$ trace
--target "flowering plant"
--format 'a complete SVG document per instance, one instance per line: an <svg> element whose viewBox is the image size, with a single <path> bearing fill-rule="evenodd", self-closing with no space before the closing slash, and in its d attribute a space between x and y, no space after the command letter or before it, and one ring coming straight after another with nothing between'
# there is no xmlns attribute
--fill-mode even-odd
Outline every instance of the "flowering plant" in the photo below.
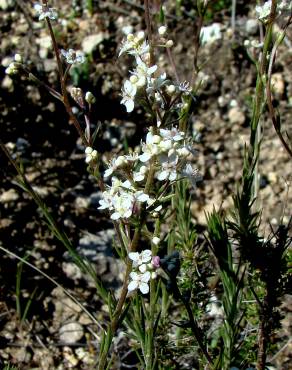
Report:
<svg viewBox="0 0 292 370"><path fill-rule="evenodd" d="M198 58L200 46L212 45L222 37L222 27L217 23L203 27L204 17L208 7L208 1L198 1L196 10L199 21L195 37L194 67L190 81L179 80L171 50L176 43L169 37L162 7L159 25L153 26L149 3L145 0L145 18L147 31L132 32L130 26L117 54L121 58L129 55L133 64L121 89L120 100L121 108L130 114L138 107L144 108L147 126L139 145L112 156L102 163L102 153L95 141L99 131L92 132L91 109L93 104L100 104L91 91L84 92L79 86L67 87L72 66L85 63L87 57L79 50L59 48L51 21L58 22L58 12L45 1L34 6L39 20L45 22L48 28L56 58L60 82L60 92L37 79L18 53L5 72L11 75L22 73L48 90L50 94L62 102L81 139L85 164L101 190L97 212L104 213L113 224L116 235L116 251L123 264L123 281L118 295L106 289L87 262L77 257L69 239L57 226L49 212L26 179L22 171L6 149L2 148L20 175L22 187L30 193L42 210L54 234L71 252L79 266L94 277L98 293L107 307L109 320L100 326L98 370L103 370L110 367L109 355L117 332L123 326L132 341L142 367L148 370L163 368L164 362L159 358L165 326L169 329L171 325L192 335L192 343L197 350L200 367L229 370L235 364L239 366L243 355L238 356L246 330L242 319L246 314L242 299L254 294L259 313L259 328L257 369L265 369L267 349L265 344L270 338L274 328L270 320L276 317L278 301L271 298L271 291L280 296L285 286L285 251L290 240L286 229L280 229L269 239L263 240L258 231L259 210L253 208L259 190L257 166L260 150L260 118L267 100L273 125L277 119L271 96L271 73L277 48L283 40L290 19L273 45L273 26L276 16L285 15L292 8L286 1L268 1L255 9L259 20L267 27L262 42L246 42L245 46L257 49L254 56L250 54L257 67L257 82L250 128L250 142L244 157L241 186L234 196L232 218L228 218L216 211L206 214L207 224L204 240L197 249L198 240L191 213L191 196L196 193L197 183L204 180L196 166L196 139L189 126L192 105L196 103L196 96L204 82ZM207 266L211 259L223 294L219 299L203 279L199 264ZM162 67L157 56L161 51L166 53L173 67L173 75ZM214 328L198 321L204 311L217 316ZM258 276L263 293L260 299L249 283L255 284L254 276ZM172 321L173 306L180 307L181 320ZM277 127L277 133L287 152L292 152ZM171 328L168 334L178 342L182 338ZM281 267L276 271L270 272L273 261L273 256ZM266 249L265 264L259 258ZM77 105L82 120L75 114ZM88 316L96 322L95 318L85 309ZM204 251L207 244L212 254ZM209 292L200 292L197 286ZM208 326L208 334L203 333ZM246 272L250 269L250 277Z"/></svg>

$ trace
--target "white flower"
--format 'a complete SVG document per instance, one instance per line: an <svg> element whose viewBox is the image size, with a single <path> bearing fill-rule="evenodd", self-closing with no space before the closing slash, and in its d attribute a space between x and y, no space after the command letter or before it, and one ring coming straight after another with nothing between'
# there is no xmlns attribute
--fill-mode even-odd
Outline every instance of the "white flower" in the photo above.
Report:
<svg viewBox="0 0 292 370"><path fill-rule="evenodd" d="M86 157L85 162L88 163L89 163L97 158L97 153L98 155L97 151L90 147L86 147L85 151Z"/></svg>
<svg viewBox="0 0 292 370"><path fill-rule="evenodd" d="M202 27L200 35L201 43L202 45L209 44L210 44L216 41L217 40L221 39L220 23L213 23L212 25L204 27Z"/></svg>
<svg viewBox="0 0 292 370"><path fill-rule="evenodd" d="M64 57L65 58L67 63L70 64L80 64L84 63L85 59L84 53L80 51L76 51L72 49L70 49L67 51L63 49L62 48L61 53Z"/></svg>
<svg viewBox="0 0 292 370"><path fill-rule="evenodd" d="M122 42L122 46L118 55L119 56L126 52L137 57L140 57L149 52L149 44L144 40L145 36L144 32L142 31L135 36L133 34L129 33L124 41Z"/></svg>
<svg viewBox="0 0 292 370"><path fill-rule="evenodd" d="M143 264L150 262L152 258L152 251L147 249L145 251L144 249L141 253L135 252L131 252L129 253L129 257L133 262L133 267L136 268Z"/></svg>
<svg viewBox="0 0 292 370"><path fill-rule="evenodd" d="M160 129L160 134L162 138L171 140L175 141L179 141L184 139L185 134L183 131L179 131L176 127L172 127L170 130L166 129Z"/></svg>
<svg viewBox="0 0 292 370"><path fill-rule="evenodd" d="M102 210L107 209L111 210L113 209L112 202L112 197L107 191L103 192L103 199L99 200L99 201L100 206L97 208Z"/></svg>
<svg viewBox="0 0 292 370"><path fill-rule="evenodd" d="M137 58L136 59L137 63L137 67L135 71L131 74L135 77L136 77L134 84L138 87L142 87L146 85L146 84L149 80L151 76L157 69L158 68L157 65L155 65L148 67L146 63L144 63L139 57Z"/></svg>
<svg viewBox="0 0 292 370"><path fill-rule="evenodd" d="M157 135L154 135L150 132L149 131L146 137L146 143L142 143L142 148L143 154L139 156L140 161L143 162L147 162L153 156L158 154L160 150L158 144L157 146L157 141L155 144L156 139L155 136Z"/></svg>
<svg viewBox="0 0 292 370"><path fill-rule="evenodd" d="M278 9L281 11L291 11L292 9L292 4L291 0L282 0L278 5Z"/></svg>
<svg viewBox="0 0 292 370"><path fill-rule="evenodd" d="M116 158L114 158L110 161L108 169L105 171L104 176L105 178L108 177L115 171L120 167L122 167L125 163L126 165L126 160L124 156L119 156Z"/></svg>
<svg viewBox="0 0 292 370"><path fill-rule="evenodd" d="M159 181L163 181L167 179L171 181L173 181L177 179L177 170L178 158L179 157L174 154L169 157L165 155L161 155L159 159L159 160L161 164L161 170L157 171L156 176Z"/></svg>
<svg viewBox="0 0 292 370"><path fill-rule="evenodd" d="M189 82L187 81L183 81L185 82L180 83L178 87L179 90L187 95L189 95L192 91L192 89Z"/></svg>
<svg viewBox="0 0 292 370"><path fill-rule="evenodd" d="M264 18L268 17L271 11L271 7L272 3L271 0L268 0L270 1L266 1L263 5L257 5L255 8L255 10L257 14L259 20L266 19Z"/></svg>
<svg viewBox="0 0 292 370"><path fill-rule="evenodd" d="M134 203L134 198L132 194L126 193L122 193L121 195L117 194L113 197L112 203L113 209L114 207L114 212L111 216L112 221L113 220L117 220L121 218L127 218L131 217Z"/></svg>
<svg viewBox="0 0 292 370"><path fill-rule="evenodd" d="M257 5L255 9L259 20L266 20L268 16L269 16L271 11L272 1L270 0L268 1L267 1L262 5ZM283 1L278 2L277 10L279 14L285 13L291 11L292 9L292 4L291 0L289 1L285 0L281 0Z"/></svg>
<svg viewBox="0 0 292 370"><path fill-rule="evenodd" d="M55 8L49 8L44 6L40 4L35 4L34 7L35 10L39 16L39 20L44 20L42 19L48 18L52 20L56 20L57 18L57 13Z"/></svg>
<svg viewBox="0 0 292 370"><path fill-rule="evenodd" d="M122 91L122 97L121 104L124 104L128 113L132 112L134 108L134 99L137 91L137 87L134 85L128 80L126 80L124 84L124 88Z"/></svg>
<svg viewBox="0 0 292 370"><path fill-rule="evenodd" d="M160 77L155 78L151 77L153 78L149 79L148 84L146 91L149 94L154 93L159 90L161 89L161 87L169 83L169 80L166 80L166 73L164 73L159 76Z"/></svg>
<svg viewBox="0 0 292 370"><path fill-rule="evenodd" d="M139 158L139 154L136 152L132 152L134 153L130 153L126 155L125 154L125 159L130 162L134 162L135 161Z"/></svg>
<svg viewBox="0 0 292 370"><path fill-rule="evenodd" d="M198 169L197 168L193 168L191 164L187 163L185 167L182 172L182 176L184 176L188 178L194 188L196 187L196 183L202 179L202 177L199 173Z"/></svg>
<svg viewBox="0 0 292 370"><path fill-rule="evenodd" d="M145 272L139 275L137 272L131 272L130 275L131 281L128 286L128 291L133 291L139 288L142 294L147 294L149 291L149 287L148 283L151 277L151 273L148 271Z"/></svg>

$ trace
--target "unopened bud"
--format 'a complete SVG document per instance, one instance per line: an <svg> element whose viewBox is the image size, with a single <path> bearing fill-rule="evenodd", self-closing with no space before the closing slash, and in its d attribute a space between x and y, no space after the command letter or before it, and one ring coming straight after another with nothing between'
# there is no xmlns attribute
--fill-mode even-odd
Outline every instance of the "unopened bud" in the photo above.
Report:
<svg viewBox="0 0 292 370"><path fill-rule="evenodd" d="M72 87L71 91L71 95L75 102L82 108L84 107L83 93L82 89L81 89L77 87Z"/></svg>
<svg viewBox="0 0 292 370"><path fill-rule="evenodd" d="M177 88L173 85L168 85L170 86L167 86L166 90L169 95L173 95L175 93L176 89Z"/></svg>
<svg viewBox="0 0 292 370"><path fill-rule="evenodd" d="M133 41L134 39L134 35L131 33L130 32L127 36L127 40L129 41Z"/></svg>
<svg viewBox="0 0 292 370"><path fill-rule="evenodd" d="M173 39L172 41L171 39L167 41L165 45L165 47L170 48L174 45Z"/></svg>
<svg viewBox="0 0 292 370"><path fill-rule="evenodd" d="M137 38L140 42L141 41L145 39L145 35L144 31L139 31L137 34Z"/></svg>
<svg viewBox="0 0 292 370"><path fill-rule="evenodd" d="M116 167L120 167L126 163L126 161L124 157L125 156L121 156L117 157L117 158L115 162Z"/></svg>
<svg viewBox="0 0 292 370"><path fill-rule="evenodd" d="M136 84L138 80L138 77L136 75L132 75L130 78L130 82L133 84Z"/></svg>
<svg viewBox="0 0 292 370"><path fill-rule="evenodd" d="M15 54L14 58L15 62L22 63L23 59L22 61L22 56L19 54Z"/></svg>
<svg viewBox="0 0 292 370"><path fill-rule="evenodd" d="M86 147L85 152L87 154L91 154L93 152L93 148L91 147Z"/></svg>
<svg viewBox="0 0 292 370"><path fill-rule="evenodd" d="M158 31L159 35L163 36L166 32L167 31L167 27L165 26L160 26L158 29Z"/></svg>
<svg viewBox="0 0 292 370"><path fill-rule="evenodd" d="M161 137L158 135L154 135L152 139L153 139L153 143L156 144L157 144L161 141Z"/></svg>
<svg viewBox="0 0 292 370"><path fill-rule="evenodd" d="M89 104L94 104L96 101L96 99L93 94L89 91L87 93L86 91L85 97L85 101Z"/></svg>

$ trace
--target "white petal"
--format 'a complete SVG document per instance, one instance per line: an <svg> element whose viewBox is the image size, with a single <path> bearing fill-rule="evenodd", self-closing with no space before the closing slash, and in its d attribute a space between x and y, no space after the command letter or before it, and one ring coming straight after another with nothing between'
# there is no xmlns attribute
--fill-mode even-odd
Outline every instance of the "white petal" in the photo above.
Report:
<svg viewBox="0 0 292 370"><path fill-rule="evenodd" d="M145 174L141 174L138 172L134 172L133 174L133 178L135 182L138 182L143 181L145 176L143 175Z"/></svg>
<svg viewBox="0 0 292 370"><path fill-rule="evenodd" d="M113 169L111 168L109 168L105 171L104 176L104 177L108 177L113 173Z"/></svg>
<svg viewBox="0 0 292 370"><path fill-rule="evenodd" d="M147 271L140 276L140 281L143 282L147 282L149 281L151 277L151 273L148 271Z"/></svg>
<svg viewBox="0 0 292 370"><path fill-rule="evenodd" d="M133 111L134 109L134 101L132 100L128 100L124 103L123 103L126 107L127 112L129 113Z"/></svg>
<svg viewBox="0 0 292 370"><path fill-rule="evenodd" d="M152 156L148 153L143 153L143 154L139 156L140 161L144 163L148 161L151 157Z"/></svg>
<svg viewBox="0 0 292 370"><path fill-rule="evenodd" d="M141 282L139 285L139 290L140 290L142 294L147 294L149 291L149 287L147 283Z"/></svg>
<svg viewBox="0 0 292 370"><path fill-rule="evenodd" d="M150 74L154 73L157 69L158 68L157 65L154 65L149 68L148 69L148 74Z"/></svg>
<svg viewBox="0 0 292 370"><path fill-rule="evenodd" d="M160 238L159 238L155 236L155 237L152 238L152 241L154 245L158 245L160 242Z"/></svg>
<svg viewBox="0 0 292 370"><path fill-rule="evenodd" d="M141 254L142 262L144 263L150 261L152 257L152 251L150 250L144 250L144 252L143 250Z"/></svg>
<svg viewBox="0 0 292 370"><path fill-rule="evenodd" d="M138 287L138 282L136 281L131 281L128 285L128 291L133 291L137 289Z"/></svg>
<svg viewBox="0 0 292 370"><path fill-rule="evenodd" d="M137 252L130 252L128 255L131 260L137 262L138 262L139 258L139 253Z"/></svg>
<svg viewBox="0 0 292 370"><path fill-rule="evenodd" d="M144 193L143 193L141 194L137 197L137 199L138 201L143 202L147 202L149 199L149 195Z"/></svg>
<svg viewBox="0 0 292 370"><path fill-rule="evenodd" d="M124 187L127 189L130 189L132 186L130 181L128 180L127 180L123 182L122 185Z"/></svg>
<svg viewBox="0 0 292 370"><path fill-rule="evenodd" d="M177 176L177 174L174 170L173 172L171 172L169 176L169 180L172 181L176 180Z"/></svg>
<svg viewBox="0 0 292 370"><path fill-rule="evenodd" d="M147 269L147 265L146 264L142 264L139 266L139 270L141 273L145 273Z"/></svg>
<svg viewBox="0 0 292 370"><path fill-rule="evenodd" d="M116 212L114 213L109 217L113 220L117 220L121 218L121 217L120 213Z"/></svg>
<svg viewBox="0 0 292 370"><path fill-rule="evenodd" d="M168 178L169 173L166 171L161 171L163 172L158 173L157 178L158 180L162 181Z"/></svg>
<svg viewBox="0 0 292 370"><path fill-rule="evenodd" d="M129 276L130 276L131 279L135 281L139 281L140 279L139 273L138 275L136 272L131 272Z"/></svg>

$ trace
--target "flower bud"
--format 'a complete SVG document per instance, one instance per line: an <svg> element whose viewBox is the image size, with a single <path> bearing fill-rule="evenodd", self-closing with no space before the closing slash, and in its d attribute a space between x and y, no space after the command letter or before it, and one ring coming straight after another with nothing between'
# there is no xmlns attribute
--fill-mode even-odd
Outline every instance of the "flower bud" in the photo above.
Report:
<svg viewBox="0 0 292 370"><path fill-rule="evenodd" d="M161 141L161 137L158 135L154 135L152 141L153 139L153 143L156 144L157 144Z"/></svg>
<svg viewBox="0 0 292 370"><path fill-rule="evenodd" d="M160 260L159 256L153 256L152 259L152 263L155 268L159 268L160 266Z"/></svg>
<svg viewBox="0 0 292 370"><path fill-rule="evenodd" d="M159 35L163 36L166 32L167 31L167 27L165 26L160 26L158 29L158 31Z"/></svg>
<svg viewBox="0 0 292 370"><path fill-rule="evenodd" d="M85 152L85 154L91 154L93 151L92 147L86 147Z"/></svg>
<svg viewBox="0 0 292 370"><path fill-rule="evenodd" d="M85 101L89 104L94 104L96 101L96 99L93 94L89 91L87 93L86 91L85 97Z"/></svg>
<svg viewBox="0 0 292 370"><path fill-rule="evenodd" d="M127 40L129 41L133 41L134 39L134 35L131 33L130 32L127 36Z"/></svg>
<svg viewBox="0 0 292 370"><path fill-rule="evenodd" d="M141 41L145 39L145 35L144 31L139 31L137 34L137 38L140 42Z"/></svg>
<svg viewBox="0 0 292 370"><path fill-rule="evenodd" d="M76 87L72 87L71 92L71 96L76 103L82 108L84 107L83 92L81 88Z"/></svg>
<svg viewBox="0 0 292 370"><path fill-rule="evenodd" d="M23 62L22 57L20 54L15 54L14 58L15 62L20 63L22 63Z"/></svg>
<svg viewBox="0 0 292 370"><path fill-rule="evenodd" d="M120 167L124 165L126 162L125 158L123 157L125 156L121 156L117 157L117 158L115 162L115 166L117 167Z"/></svg>
<svg viewBox="0 0 292 370"><path fill-rule="evenodd" d="M165 47L170 48L174 45L173 39L172 41L171 39L167 41L165 45Z"/></svg>
<svg viewBox="0 0 292 370"><path fill-rule="evenodd" d="M168 85L170 86L167 86L166 90L169 95L173 95L175 93L176 89L177 88L173 85Z"/></svg>
<svg viewBox="0 0 292 370"><path fill-rule="evenodd" d="M135 75L131 75L129 79L132 84L136 84L138 80L138 77Z"/></svg>

